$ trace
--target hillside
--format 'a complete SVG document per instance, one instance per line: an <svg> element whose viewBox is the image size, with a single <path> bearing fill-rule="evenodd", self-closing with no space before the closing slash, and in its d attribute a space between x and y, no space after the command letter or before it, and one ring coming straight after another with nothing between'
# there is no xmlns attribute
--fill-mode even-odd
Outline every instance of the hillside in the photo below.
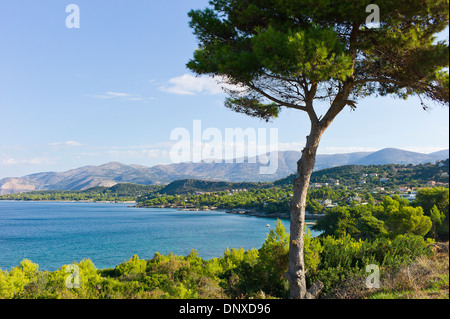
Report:
<svg viewBox="0 0 450 319"><path fill-rule="evenodd" d="M45 200L76 201L137 201L140 207L198 208L207 207L219 207L230 210L239 209L274 214L280 218L288 213L288 202L292 193L293 174L283 179L274 182L260 183L241 183L221 182L187 179L173 182L165 186L154 185L119 184L112 187L96 187L81 191L35 191L22 194L12 194L0 196L0 200ZM448 186L449 159L435 164L401 165L396 164L363 166L351 165L332 168L314 172L311 181L310 197L307 202L309 211L320 213L324 210L324 200L332 200L328 205L344 202L348 203L353 198L359 195L361 199L373 198L379 201L387 194L404 193L414 187L429 187L428 182L434 181L436 186Z"/></svg>
<svg viewBox="0 0 450 319"><path fill-rule="evenodd" d="M148 185L126 184L118 184L112 187L104 187L100 186L80 191L48 190L34 191L16 194L9 194L0 196L0 200L12 200L35 201L39 201L43 200L48 201L97 201L95 202L104 201L136 201L139 197L159 191L163 186L154 185L146 186Z"/></svg>
<svg viewBox="0 0 450 319"><path fill-rule="evenodd" d="M371 165L367 166L359 165L349 165L331 168L313 172L311 179L311 183L328 183L337 181L344 182L346 186L366 185L377 186L397 186L402 185L417 186L427 184L428 181L433 181L437 183L449 183L449 161L448 159L437 164L419 164L415 165L411 164L407 165L390 164L382 165ZM274 182L274 185L279 186L291 185L296 175L291 175L286 178ZM385 181L382 179L389 179Z"/></svg>
<svg viewBox="0 0 450 319"><path fill-rule="evenodd" d="M449 177L444 173L449 172L449 159L436 164L402 165L393 164L385 165L372 165L368 166L356 165L341 166L314 172L311 179L311 183L326 183L339 180L346 186L356 186L361 185L361 181L365 179L367 186L373 186L382 185L387 187L405 185L413 186L425 185L429 181L434 181L437 183L449 183ZM293 174L286 178L278 180L274 182L256 183L244 182L240 183L222 182L188 179L175 181L156 191L160 194L171 195L180 195L200 193L208 193L237 190L264 189L270 188L276 186L288 186L292 185L295 175ZM390 180L383 182L379 181L382 177ZM377 174L377 177L370 177L371 174ZM369 175L365 177L362 175Z"/></svg>
<svg viewBox="0 0 450 319"><path fill-rule="evenodd" d="M157 192L161 194L172 195L178 195L190 193L205 192L212 192L229 191L235 189L249 189L260 188L264 186L264 185L269 186L273 184L269 183L265 184L261 183L242 183L220 182L216 182L197 180L179 180L171 183Z"/></svg>
<svg viewBox="0 0 450 319"><path fill-rule="evenodd" d="M359 165L374 165L397 164L402 164L406 165L411 164L418 164L430 162L435 162L436 160L449 158L449 154L448 150L441 152L429 154L424 154L413 152L406 151L395 149L389 148L391 149L384 149L380 151L376 152L357 160L354 164Z"/></svg>
<svg viewBox="0 0 450 319"><path fill-rule="evenodd" d="M275 153L278 163L278 169L275 174L267 175L260 174L261 164L254 158L246 158L241 161L236 160L232 163L183 163L148 167L137 165L127 165L115 162L110 163L99 166L87 166L63 172L50 172L34 174L19 178L10 177L0 180L0 195L34 191L39 190L85 190L95 187L111 187L117 184L129 183L145 185L156 185L167 184L179 180L185 180L189 179L228 182L273 182L295 172L298 159L300 158L300 152L288 151ZM444 160L448 158L448 150L430 154L423 154L394 149L388 149L373 153L357 153L326 155L317 155L315 171L346 165L363 165L398 164L416 164L429 162L433 163L437 160Z"/></svg>

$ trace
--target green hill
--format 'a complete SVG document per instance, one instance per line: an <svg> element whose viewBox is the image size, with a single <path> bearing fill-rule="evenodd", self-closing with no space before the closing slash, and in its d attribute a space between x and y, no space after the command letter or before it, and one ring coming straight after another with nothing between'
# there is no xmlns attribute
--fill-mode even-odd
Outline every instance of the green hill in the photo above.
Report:
<svg viewBox="0 0 450 319"><path fill-rule="evenodd" d="M0 200L27 200L31 201L36 200L61 201L134 201L138 198L147 194L156 192L162 188L162 186L153 185L147 186L148 185L128 184L118 184L112 187L96 187L81 191L59 191L53 190L39 191L35 191L27 193L11 194L0 196Z"/></svg>
<svg viewBox="0 0 450 319"><path fill-rule="evenodd" d="M189 193L206 192L211 192L230 191L234 189L251 189L269 187L271 186L271 183L242 183L220 182L198 180L190 179L185 180L181 180L170 183L170 184L158 191L158 193L162 194L171 195L180 195Z"/></svg>
<svg viewBox="0 0 450 319"><path fill-rule="evenodd" d="M260 183L242 182L235 183L189 179L178 180L167 185L143 185L127 183L118 184L112 187L96 187L81 191L34 191L29 193L15 194L0 196L0 200L61 200L65 201L80 200L103 201L125 201L144 200L160 195L181 195L201 193L227 192L247 190L265 189L290 187L296 175L291 175L283 179L273 182ZM351 189L357 188L369 191L376 187L382 187L386 189L397 190L400 186L411 187L420 187L431 186L427 183L433 181L438 185L443 186L449 184L449 159L432 164L404 165L397 164L364 166L356 165L341 166L314 172L311 179L311 186L337 185L338 180L339 185Z"/></svg>
<svg viewBox="0 0 450 319"><path fill-rule="evenodd" d="M372 165L368 166L356 165L341 166L322 170L313 173L311 179L311 183L328 183L337 181L348 186L354 186L363 184L367 186L385 186L383 187L400 186L426 186L428 181L434 181L437 183L449 183L449 159L432 164L402 165L395 164L383 165ZM273 183L276 186L291 185L295 177L294 174Z"/></svg>

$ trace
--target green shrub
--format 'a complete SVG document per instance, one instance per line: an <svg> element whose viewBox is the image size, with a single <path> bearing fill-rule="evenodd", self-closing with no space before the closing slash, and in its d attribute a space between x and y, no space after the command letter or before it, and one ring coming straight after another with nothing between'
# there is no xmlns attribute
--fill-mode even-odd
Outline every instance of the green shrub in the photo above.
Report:
<svg viewBox="0 0 450 319"><path fill-rule="evenodd" d="M428 247L431 241L425 240L422 236L406 235L399 235L393 239L385 238L378 238L374 240L357 240L348 235L341 238L336 238L331 236L327 236L320 239L322 247L320 255L320 262L317 268L308 273L311 282L317 280L321 280L325 286L325 291L329 290L340 281L350 276L357 276L365 273L365 268L369 265L374 264L379 266L382 270L387 269L396 269L415 260L421 256L428 256L432 253Z"/></svg>
<svg viewBox="0 0 450 319"><path fill-rule="evenodd" d="M122 276L137 275L144 274L146 270L147 266L147 261L143 260L140 260L138 256L134 255L131 259L119 265L115 268L115 272L117 276Z"/></svg>
<svg viewBox="0 0 450 319"><path fill-rule="evenodd" d="M113 269L98 271L91 260L84 260L73 265L78 267L80 278L80 288L67 288L68 266L64 266L53 272L39 272L39 266L27 260L22 261L18 267L14 267L9 271L0 271L0 298L98 299L165 298L187 299L206 298L287 298L289 294L288 282L284 274L288 271L289 236L282 223L278 221L276 227L270 231L263 245L259 250L227 249L221 257L203 261L195 250L187 256L163 255L157 253L152 260L142 260L136 255ZM355 239L348 235L339 238L328 236L312 238L308 230L305 236L304 254L307 273L307 281L309 285L318 280L325 284L324 292L329 292L336 288L341 281L353 278L364 278L366 266L373 264L378 265L382 271L390 271L412 262L422 256L428 256L432 253L428 247L431 241L415 235L399 235L394 238L383 236L370 240Z"/></svg>

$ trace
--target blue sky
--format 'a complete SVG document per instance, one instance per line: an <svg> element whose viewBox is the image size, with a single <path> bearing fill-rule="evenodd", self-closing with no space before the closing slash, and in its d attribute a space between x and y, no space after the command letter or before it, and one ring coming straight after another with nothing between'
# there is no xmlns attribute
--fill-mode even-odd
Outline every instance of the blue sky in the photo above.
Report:
<svg viewBox="0 0 450 319"><path fill-rule="evenodd" d="M201 120L203 128L213 127L223 131L227 128L278 128L280 149L301 150L309 128L308 120L302 112L285 110L278 119L269 124L230 111L223 106L225 96L210 79L194 79L185 66L198 44L188 25L187 11L207 6L207 0L168 0L164 1L142 0L127 1L105 0L39 0L1 0L0 5L0 173L0 177L18 176L45 171L62 171L86 165L99 165L112 161L149 166L161 163L170 163L169 152L171 147L170 134L176 127L192 130L193 120ZM388 147L393 147L428 153L449 148L449 109L438 105L425 113L416 99L402 101L389 98L360 100L357 112L343 111L324 136L318 153L343 153L357 151L374 151ZM64 11L71 2L80 7L80 29L67 29L65 22L68 14Z"/></svg>

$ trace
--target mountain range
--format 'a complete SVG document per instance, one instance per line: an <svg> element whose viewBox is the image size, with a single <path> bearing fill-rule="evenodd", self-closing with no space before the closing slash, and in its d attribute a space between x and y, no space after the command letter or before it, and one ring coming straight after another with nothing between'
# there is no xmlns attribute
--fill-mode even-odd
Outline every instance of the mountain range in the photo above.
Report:
<svg viewBox="0 0 450 319"><path fill-rule="evenodd" d="M177 180L190 179L198 179L214 181L235 182L271 182L285 177L295 172L301 153L296 151L286 151L273 154L278 161L278 168L276 173L268 175L260 174L260 166L266 166L261 164L254 158L246 158L230 163L209 163L205 162L158 165L151 167L136 165L126 165L121 163L113 162L99 166L87 166L63 172L49 172L33 174L18 178L12 177L0 180L0 195L41 190L84 190L99 186L110 187L120 183L130 183L146 185L161 184L167 184ZM325 155L317 154L315 171L345 165L366 165L403 164L418 164L449 159L449 149L429 154L419 153L390 148L374 152L362 152L343 154Z"/></svg>

